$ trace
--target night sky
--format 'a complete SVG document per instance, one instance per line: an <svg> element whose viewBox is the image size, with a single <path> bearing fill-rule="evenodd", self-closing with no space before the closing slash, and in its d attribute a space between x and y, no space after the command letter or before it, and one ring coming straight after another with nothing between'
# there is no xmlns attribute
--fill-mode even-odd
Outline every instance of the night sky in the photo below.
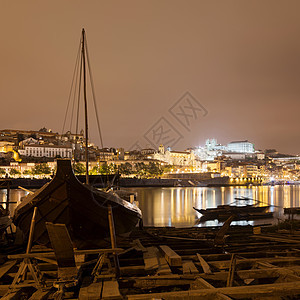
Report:
<svg viewBox="0 0 300 300"><path fill-rule="evenodd" d="M257 149L276 148L280 153L300 154L299 110L300 106L300 1L192 1L160 0L146 1L142 0L130 1L65 1L61 0L33 1L2 1L0 11L0 97L2 105L0 123L0 128L35 130L45 127L61 133L82 27L86 30L89 53L104 143L105 147L123 147L127 149L139 147L153 147L162 142L178 150L203 144L207 138L216 138L222 145L234 140L248 140L254 143ZM89 107L91 139L95 144L100 145L91 101Z"/></svg>

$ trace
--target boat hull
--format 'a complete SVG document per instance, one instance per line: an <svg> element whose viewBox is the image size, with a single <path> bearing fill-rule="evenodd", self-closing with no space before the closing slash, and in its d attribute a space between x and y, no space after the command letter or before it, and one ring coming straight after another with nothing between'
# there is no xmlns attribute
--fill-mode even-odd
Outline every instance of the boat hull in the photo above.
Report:
<svg viewBox="0 0 300 300"><path fill-rule="evenodd" d="M200 219L211 220L217 219L222 220L226 219L232 215L235 215L235 219L249 219L260 218L264 216L270 217L270 214L267 214L266 211L270 206L251 206L253 205L239 206L224 205L220 206L216 207L218 208L202 209L198 209L194 207L195 210L202 214L202 218Z"/></svg>
<svg viewBox="0 0 300 300"><path fill-rule="evenodd" d="M106 192L94 189L79 182L73 173L70 160L58 160L58 168L55 176L50 183L47 184L35 193L26 197L16 209L14 214L13 221L23 232L28 237L34 206L38 208L36 217L34 233L34 241L45 245L49 244L49 239L46 227L44 222L50 222L58 224L66 224L73 242L77 248L96 247L102 244L102 239L109 236L108 207L110 204L113 213L116 235L121 235L131 231L142 217L141 212L136 206L122 199L113 192Z"/></svg>

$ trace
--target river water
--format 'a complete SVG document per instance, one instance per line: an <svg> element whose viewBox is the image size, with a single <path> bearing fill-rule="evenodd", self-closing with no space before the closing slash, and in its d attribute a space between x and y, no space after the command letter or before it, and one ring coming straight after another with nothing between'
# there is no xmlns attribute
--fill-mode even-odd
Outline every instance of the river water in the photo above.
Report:
<svg viewBox="0 0 300 300"><path fill-rule="evenodd" d="M276 223L280 219L287 218L283 213L283 207L300 207L300 185L282 185L278 186L263 186L241 187L181 187L159 188L132 188L128 190L137 192L137 199L139 202L139 206L143 213L143 222L145 226L172 226L179 227L206 226L221 225L216 221L208 221L204 223L197 222L202 215L198 213L192 208L212 208L222 204L229 204L233 203L235 197L248 197L260 201L260 205L271 205L270 211L274 211L274 219L266 219L262 220L233 222L233 224L238 224L242 225L251 224L251 225ZM10 201L17 203L10 205L10 211L13 211L15 206L19 203L22 197L29 193L22 190L11 190L10 197ZM6 201L6 190L0 190L0 201Z"/></svg>

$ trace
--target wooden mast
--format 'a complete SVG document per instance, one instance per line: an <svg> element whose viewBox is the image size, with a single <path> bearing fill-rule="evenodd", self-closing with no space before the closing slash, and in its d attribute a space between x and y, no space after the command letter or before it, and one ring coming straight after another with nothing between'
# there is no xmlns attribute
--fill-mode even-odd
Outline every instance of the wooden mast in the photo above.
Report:
<svg viewBox="0 0 300 300"><path fill-rule="evenodd" d="M87 106L86 87L86 71L85 44L85 31L83 27L82 32L82 48L83 68L83 78L84 92L83 90L84 96L85 116L85 150L86 170L86 184L89 184L89 169L88 150L88 129Z"/></svg>

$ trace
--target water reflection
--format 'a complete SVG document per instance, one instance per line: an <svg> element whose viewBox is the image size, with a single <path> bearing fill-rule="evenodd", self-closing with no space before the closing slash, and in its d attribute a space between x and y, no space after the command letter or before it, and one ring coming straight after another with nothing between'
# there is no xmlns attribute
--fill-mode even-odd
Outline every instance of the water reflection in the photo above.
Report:
<svg viewBox="0 0 300 300"><path fill-rule="evenodd" d="M201 215L194 210L193 206L199 208L212 208L218 205L230 204L234 202L234 197L247 197L259 200L261 206L271 204L270 210L274 212L274 218L273 223L277 222L278 218L284 218L283 211L283 207L296 207L300 206L300 186L253 186L251 187L223 187L217 188L197 187L189 187L185 188L181 187L161 188L143 188L131 189L138 192L138 198L140 207L143 213L143 221L146 226L168 226L183 227L194 226ZM241 225L252 224L272 223L271 218L266 220L244 221L240 221L232 223ZM196 226L211 226L220 224L216 221L207 221Z"/></svg>
<svg viewBox="0 0 300 300"><path fill-rule="evenodd" d="M247 197L259 200L261 206L269 204L272 205L270 210L274 212L274 223L279 218L284 218L283 211L283 207L300 207L300 186L287 186L263 186L241 187L218 187L220 188L195 187L147 188L141 188L129 189L138 193L138 199L140 207L143 213L143 221L145 226L166 226L185 227L194 226L201 215L193 209L193 207L206 209L215 207L218 205L230 204L234 202L234 197ZM10 201L18 203L10 204L9 210L13 212L15 207L20 201L21 197L28 195L27 191L16 189L18 190L11 190L10 197ZM242 225L249 224L271 223L271 218L263 221L259 220L251 221L239 221L233 223ZM208 221L196 226L209 226L218 225L218 221ZM0 190L0 201L6 202L6 190ZM4 202L3 206L6 207Z"/></svg>

